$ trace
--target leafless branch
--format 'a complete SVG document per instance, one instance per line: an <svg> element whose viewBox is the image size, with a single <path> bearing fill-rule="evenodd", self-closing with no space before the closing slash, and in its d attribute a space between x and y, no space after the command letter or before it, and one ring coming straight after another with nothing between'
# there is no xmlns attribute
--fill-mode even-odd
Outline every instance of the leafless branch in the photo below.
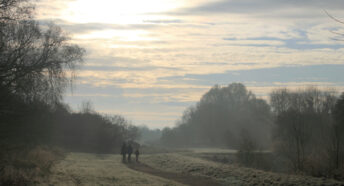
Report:
<svg viewBox="0 0 344 186"><path fill-rule="evenodd" d="M327 15L328 16L335 21L339 23L344 24L344 21L340 20L336 18L330 14L324 9L323 10Z"/></svg>

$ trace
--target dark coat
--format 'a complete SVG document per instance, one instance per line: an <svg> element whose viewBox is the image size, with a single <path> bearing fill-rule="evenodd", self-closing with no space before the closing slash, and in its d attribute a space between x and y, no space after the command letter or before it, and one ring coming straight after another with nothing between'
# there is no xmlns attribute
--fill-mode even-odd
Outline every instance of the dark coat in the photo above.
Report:
<svg viewBox="0 0 344 186"><path fill-rule="evenodd" d="M121 148L121 154L123 155L127 153L127 149L126 144L123 144Z"/></svg>
<svg viewBox="0 0 344 186"><path fill-rule="evenodd" d="M127 153L130 154L132 154L133 150L132 146L130 144L127 149Z"/></svg>

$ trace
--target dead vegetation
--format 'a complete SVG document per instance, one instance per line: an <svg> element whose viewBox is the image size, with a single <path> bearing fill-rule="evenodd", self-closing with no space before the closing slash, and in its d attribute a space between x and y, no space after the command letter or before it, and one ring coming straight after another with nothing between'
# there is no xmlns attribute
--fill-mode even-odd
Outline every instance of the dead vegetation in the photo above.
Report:
<svg viewBox="0 0 344 186"><path fill-rule="evenodd" d="M64 154L62 150L57 148L51 148L39 146L29 149L25 148L26 150L12 150L2 154L1 162L0 181L0 185L26 185L35 184L39 182L39 180L48 175L54 163L63 158Z"/></svg>

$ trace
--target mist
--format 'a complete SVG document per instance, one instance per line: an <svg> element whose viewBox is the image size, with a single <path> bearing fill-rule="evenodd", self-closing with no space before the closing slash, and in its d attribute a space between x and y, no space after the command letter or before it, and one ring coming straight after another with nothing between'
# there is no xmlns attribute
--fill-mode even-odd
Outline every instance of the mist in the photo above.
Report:
<svg viewBox="0 0 344 186"><path fill-rule="evenodd" d="M175 0L117 1L64 0L60 1L0 0L0 185L99 185L162 186L272 185L344 185L344 85L342 76L343 22L340 17L341 3L335 0L324 2L271 1L267 0L238 2L225 0L216 2Z"/></svg>

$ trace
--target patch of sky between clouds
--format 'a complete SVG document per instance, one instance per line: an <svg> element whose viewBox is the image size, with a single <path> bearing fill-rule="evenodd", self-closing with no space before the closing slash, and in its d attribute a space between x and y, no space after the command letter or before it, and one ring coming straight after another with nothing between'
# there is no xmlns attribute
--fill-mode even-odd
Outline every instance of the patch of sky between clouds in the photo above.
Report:
<svg viewBox="0 0 344 186"><path fill-rule="evenodd" d="M267 13L277 9L277 10L293 8L316 9L342 9L344 6L343 2L340 0L329 0L325 1L321 0L291 0L287 1L283 0L242 0L238 1L230 0L222 0L218 1L215 1L207 3L191 8L182 10L185 13L229 13L227 12L236 13L255 14L259 12L263 12Z"/></svg>
<svg viewBox="0 0 344 186"><path fill-rule="evenodd" d="M250 70L230 70L223 73L217 73L201 75L195 74L188 74L184 76L176 76L166 77L160 78L164 80L183 82L191 84L203 85L207 85L211 86L215 84L228 84L231 82L251 82L253 81L262 83L263 82L271 83L276 82L296 82L300 81L315 82L331 82L339 84L344 84L344 76L342 75L344 71L344 65L335 65L328 64L324 65L297 66L269 68L254 69Z"/></svg>
<svg viewBox="0 0 344 186"><path fill-rule="evenodd" d="M229 45L246 46L265 47L269 47L273 46L277 48L286 48L300 50L322 49L324 49L324 48L337 50L338 49L344 48L344 44L339 44L335 42L332 43L334 44L318 44L311 41L307 36L307 32L302 30L295 30L295 31L300 37L296 38L282 39L283 38L273 37L251 37L245 38L227 37L223 38L223 40L228 41L238 41L238 44L233 43L227 44ZM241 44L240 41L267 41L266 43L260 44ZM281 41L282 44L269 44L269 41ZM332 28L328 30L334 30L337 28Z"/></svg>

